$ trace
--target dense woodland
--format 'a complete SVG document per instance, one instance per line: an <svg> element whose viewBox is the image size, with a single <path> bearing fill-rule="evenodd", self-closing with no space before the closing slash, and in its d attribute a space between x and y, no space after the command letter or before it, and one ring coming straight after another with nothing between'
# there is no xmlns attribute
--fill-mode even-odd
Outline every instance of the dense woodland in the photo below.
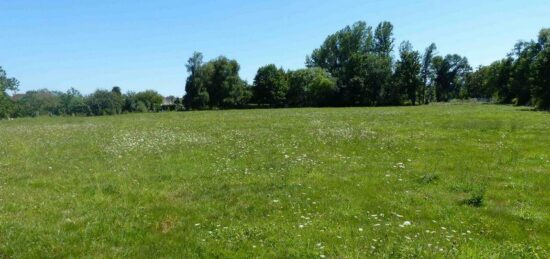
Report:
<svg viewBox="0 0 550 259"><path fill-rule="evenodd" d="M46 115L110 115L134 112L153 112L163 110L189 110L270 107L376 106L415 105L462 99L476 98L496 103L533 106L542 110L550 110L550 29L542 29L536 40L517 42L506 57L487 66L481 66L473 70L466 57L456 54L438 55L436 44L431 44L422 52L415 50L409 42L405 41L396 46L391 22L383 22L374 28L363 22L358 22L327 37L320 47L306 57L305 68L293 71L284 69L271 64L259 68L252 85L239 77L240 64L236 61L222 56L205 63L202 53L196 52L190 57L186 66L189 74L185 87L186 95L182 98L171 96L166 99L154 90L122 93L121 88L116 86L109 90L97 90L93 93L85 96L72 87L66 93L44 89L15 94L20 83L17 79L8 77L5 71L0 67L0 117L5 118Z"/></svg>

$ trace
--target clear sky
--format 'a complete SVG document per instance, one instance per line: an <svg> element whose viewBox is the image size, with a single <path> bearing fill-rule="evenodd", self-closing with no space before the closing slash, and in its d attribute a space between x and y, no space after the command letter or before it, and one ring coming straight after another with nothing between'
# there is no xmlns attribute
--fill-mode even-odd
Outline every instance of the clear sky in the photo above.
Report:
<svg viewBox="0 0 550 259"><path fill-rule="evenodd" d="M154 89L165 95L183 95L186 76L185 63L193 51L202 51L207 60L222 55L238 60L241 65L241 76L251 83L258 67L272 63L289 70L304 67L305 56L322 43L326 36L361 19L374 26L381 21L388 20L394 24L396 41L409 40L416 49L423 50L432 42L436 43L440 54L456 53L467 56L472 65L488 64L505 56L518 39L535 39L539 29L550 26L550 0L464 0L458 1L430 0L340 0L336 1L296 0L189 1L185 0L108 0L0 0L0 65L12 76L21 80L21 91L42 88L64 91L72 86L87 94L98 88L108 89L117 84L124 91Z"/></svg>

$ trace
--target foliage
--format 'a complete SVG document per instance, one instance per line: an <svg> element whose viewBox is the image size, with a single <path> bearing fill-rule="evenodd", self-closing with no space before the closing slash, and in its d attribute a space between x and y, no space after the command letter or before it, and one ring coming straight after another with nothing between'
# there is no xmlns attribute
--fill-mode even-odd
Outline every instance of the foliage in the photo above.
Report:
<svg viewBox="0 0 550 259"><path fill-rule="evenodd" d="M422 57L422 65L421 76L423 83L422 87L421 87L419 95L423 104L425 104L435 99L435 91L433 83L434 76L433 59L436 54L437 48L435 43L431 43L426 49Z"/></svg>
<svg viewBox="0 0 550 259"><path fill-rule="evenodd" d="M351 27L347 27L328 37L320 48L316 49L306 61L308 67L319 67L326 70L337 79L337 99L333 102L341 106L359 105L378 105L392 103L387 99L393 97L397 91L391 86L392 63L391 52L393 48L393 26L388 22L380 23L373 36L372 28L364 22L358 22Z"/></svg>
<svg viewBox="0 0 550 259"><path fill-rule="evenodd" d="M253 92L254 96L254 100L260 104L266 104L272 107L280 107L286 105L286 96L289 88L287 76L285 72L282 68L278 68L274 65L270 64L259 69L254 79Z"/></svg>
<svg viewBox="0 0 550 259"><path fill-rule="evenodd" d="M540 46L544 49L537 54L536 60L533 64L532 74L533 76L533 93L535 105L540 109L550 109L550 41L547 39L550 38L550 30L546 30L547 36L545 36L549 38L539 41L542 42L546 42L544 46Z"/></svg>
<svg viewBox="0 0 550 259"><path fill-rule="evenodd" d="M433 58L432 63L435 73L434 83L435 87L435 96L437 102L448 101L454 98L460 98L459 92L464 85L466 77L471 70L467 58L455 54L453 55L446 55L445 57L437 56Z"/></svg>
<svg viewBox="0 0 550 259"><path fill-rule="evenodd" d="M336 80L327 72L321 68L306 68L288 72L288 77L289 89L286 97L289 105L297 107L310 106L327 106L333 104L333 99L337 89L336 86Z"/></svg>
<svg viewBox="0 0 550 259"><path fill-rule="evenodd" d="M0 118L9 117L13 110L13 102L9 96L7 91L16 91L19 85L19 81L14 78L8 78L5 70L0 66Z"/></svg>
<svg viewBox="0 0 550 259"><path fill-rule="evenodd" d="M207 107L214 108L231 108L244 106L250 98L251 94L246 82L240 78L239 74L240 66L236 60L231 60L222 56L203 64L203 57L201 53L195 52L192 57L188 60L187 69L189 73L187 80L186 87L185 104L187 109L203 109Z"/></svg>
<svg viewBox="0 0 550 259"><path fill-rule="evenodd" d="M493 96L499 103L521 105L533 105L540 109L550 109L550 79L549 50L550 29L542 29L539 34L538 41L519 41L514 47L511 53L505 59L495 62L488 66L481 66L472 74L466 77L466 96L473 97L481 96L486 97Z"/></svg>
<svg viewBox="0 0 550 259"><path fill-rule="evenodd" d="M86 98L86 102L90 110L91 115L99 116L104 115L114 115L120 113L119 107L119 103L116 94L111 91L105 90L97 90Z"/></svg>
<svg viewBox="0 0 550 259"><path fill-rule="evenodd" d="M196 51L189 59L186 66L189 73L189 75L187 79L185 88L186 94L184 98L184 102L188 110L205 108L209 102L209 97L207 91L205 87L205 81L202 75L203 57L202 53Z"/></svg>
<svg viewBox="0 0 550 259"><path fill-rule="evenodd" d="M28 91L23 95L17 98L16 103L16 112L15 112L18 117L27 116L36 116L49 114L50 115L60 115L63 111L61 100L61 92L50 91L46 89L42 89L40 90Z"/></svg>
<svg viewBox="0 0 550 259"><path fill-rule="evenodd" d="M410 100L413 105L415 105L417 101L417 95L422 85L421 71L422 67L420 55L418 51L413 51L412 46L409 42L403 42L400 47L399 51L400 59L397 63L394 78L394 83L398 93L406 93L406 98ZM395 95L397 98L392 101L393 104L400 104L401 100L406 99L401 96Z"/></svg>
<svg viewBox="0 0 550 259"><path fill-rule="evenodd" d="M135 100L138 104L138 108L140 101L146 107L146 111L151 111L155 112L160 110L160 107L163 101L164 97L154 90L147 90L145 91L136 93L134 97ZM143 109L137 109L142 111L139 112L143 112Z"/></svg>

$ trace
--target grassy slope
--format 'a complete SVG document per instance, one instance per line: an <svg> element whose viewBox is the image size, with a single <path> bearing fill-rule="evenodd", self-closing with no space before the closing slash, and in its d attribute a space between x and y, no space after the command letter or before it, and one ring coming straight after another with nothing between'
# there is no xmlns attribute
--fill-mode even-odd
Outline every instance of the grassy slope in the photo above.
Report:
<svg viewBox="0 0 550 259"><path fill-rule="evenodd" d="M318 257L411 256L445 256L550 257L550 114L526 111L514 107L483 105L434 105L421 107L263 110L149 114L86 118L47 118L0 121L0 257L74 256L203 257ZM464 201L484 191L483 207L464 205Z"/></svg>

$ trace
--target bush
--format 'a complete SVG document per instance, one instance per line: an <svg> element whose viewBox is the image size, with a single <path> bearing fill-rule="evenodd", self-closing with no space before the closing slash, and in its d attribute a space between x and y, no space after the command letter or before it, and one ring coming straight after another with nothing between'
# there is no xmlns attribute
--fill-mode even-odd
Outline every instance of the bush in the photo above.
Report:
<svg viewBox="0 0 550 259"><path fill-rule="evenodd" d="M466 199L464 199L461 203L464 205L466 205L474 207L479 207L483 206L484 200L485 191L485 187L478 187L470 192L470 197Z"/></svg>

